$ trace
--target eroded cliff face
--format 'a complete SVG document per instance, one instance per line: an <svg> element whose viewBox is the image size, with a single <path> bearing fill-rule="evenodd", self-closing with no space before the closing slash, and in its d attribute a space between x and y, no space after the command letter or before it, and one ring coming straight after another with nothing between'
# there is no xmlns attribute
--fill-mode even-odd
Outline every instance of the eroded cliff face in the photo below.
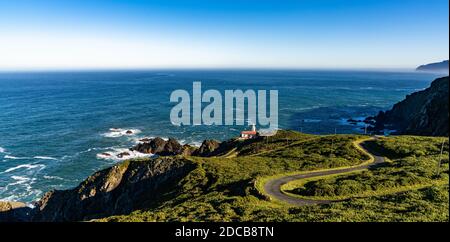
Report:
<svg viewBox="0 0 450 242"><path fill-rule="evenodd" d="M177 192L175 187L177 183L197 166L190 161L180 157L161 157L163 158L127 161L96 173L89 177L74 189L58 191L58 190L47 192L37 204L30 221L81 221L108 216L122 214L127 214L137 209L147 207L157 203L164 197Z"/></svg>
<svg viewBox="0 0 450 242"><path fill-rule="evenodd" d="M389 129L396 130L398 134L433 136L449 136L449 130L448 126L449 116L449 108L448 104L449 100L449 77L445 77L434 80L430 87L422 91L417 92L407 96L406 99L394 105L392 109L388 111L379 113L375 118L376 123L372 130L377 132L386 128Z"/></svg>

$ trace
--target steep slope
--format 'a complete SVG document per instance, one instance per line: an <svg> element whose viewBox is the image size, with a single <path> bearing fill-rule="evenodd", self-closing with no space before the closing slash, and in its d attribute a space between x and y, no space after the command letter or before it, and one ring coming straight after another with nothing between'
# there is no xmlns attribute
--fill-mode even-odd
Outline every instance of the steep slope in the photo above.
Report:
<svg viewBox="0 0 450 242"><path fill-rule="evenodd" d="M75 188L70 190L58 190L47 192L38 203L34 212L33 221L79 221L119 214L126 214L138 208L147 207L151 204L155 203L168 193L177 193L173 186L188 173L195 168L195 164L182 158L170 157L164 158L128 161L104 170L97 172L88 178Z"/></svg>
<svg viewBox="0 0 450 242"><path fill-rule="evenodd" d="M417 92L407 96L406 99L394 105L391 110L384 112L380 112L375 118L376 124L370 129L377 132L378 132L384 129L396 130L396 133L403 134L437 136L449 136L449 130L448 124L449 118L449 108L448 104L449 100L449 77L445 77L434 80L430 87L422 91Z"/></svg>

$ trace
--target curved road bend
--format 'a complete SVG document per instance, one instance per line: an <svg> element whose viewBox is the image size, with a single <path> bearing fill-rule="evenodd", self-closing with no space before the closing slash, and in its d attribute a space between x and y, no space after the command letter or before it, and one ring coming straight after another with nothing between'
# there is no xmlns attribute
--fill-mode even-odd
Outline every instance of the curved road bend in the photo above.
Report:
<svg viewBox="0 0 450 242"><path fill-rule="evenodd" d="M338 174L342 174L355 171L363 170L380 164L384 162L384 158L380 156L374 154L370 152L364 147L358 144L361 148L374 157L374 162L370 163L371 164L356 167L348 168L337 170L329 170L321 171L289 176L271 180L264 184L264 189L267 194L271 197L288 203L293 205L300 206L322 204L328 204L334 202L339 202L336 200L309 200L295 197L287 195L281 192L281 186L287 183L292 181L301 179L317 177L321 176ZM364 143L368 141L362 142Z"/></svg>

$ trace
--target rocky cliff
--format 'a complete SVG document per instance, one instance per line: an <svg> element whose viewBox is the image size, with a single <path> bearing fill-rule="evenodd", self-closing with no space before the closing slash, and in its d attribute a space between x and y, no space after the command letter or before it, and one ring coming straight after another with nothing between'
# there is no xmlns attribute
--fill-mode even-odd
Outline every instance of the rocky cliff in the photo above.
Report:
<svg viewBox="0 0 450 242"><path fill-rule="evenodd" d="M126 214L136 209L147 207L157 203L164 196L170 196L171 193L176 193L175 185L188 173L196 167L193 163L181 157L165 157L163 158L151 159L127 161L104 170L97 172L88 178L75 188L70 190L56 190L46 193L40 201L36 203L36 207L30 217L30 221L81 221L113 215L122 214Z"/></svg>
<svg viewBox="0 0 450 242"><path fill-rule="evenodd" d="M369 129L373 131L379 132L385 129L395 130L397 134L423 135L426 136L449 136L449 130L448 124L449 120L449 108L448 104L449 100L449 77L444 77L434 80L430 87L422 91L417 92L407 96L404 100L394 105L392 109L385 112L381 112L374 118L375 122L374 126Z"/></svg>

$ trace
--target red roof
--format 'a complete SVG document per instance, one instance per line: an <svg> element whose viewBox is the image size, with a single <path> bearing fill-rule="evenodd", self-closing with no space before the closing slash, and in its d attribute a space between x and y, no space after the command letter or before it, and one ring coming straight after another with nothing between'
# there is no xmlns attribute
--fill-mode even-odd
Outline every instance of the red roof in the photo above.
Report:
<svg viewBox="0 0 450 242"><path fill-rule="evenodd" d="M257 133L256 131L242 131L241 134L254 135L258 134Z"/></svg>

